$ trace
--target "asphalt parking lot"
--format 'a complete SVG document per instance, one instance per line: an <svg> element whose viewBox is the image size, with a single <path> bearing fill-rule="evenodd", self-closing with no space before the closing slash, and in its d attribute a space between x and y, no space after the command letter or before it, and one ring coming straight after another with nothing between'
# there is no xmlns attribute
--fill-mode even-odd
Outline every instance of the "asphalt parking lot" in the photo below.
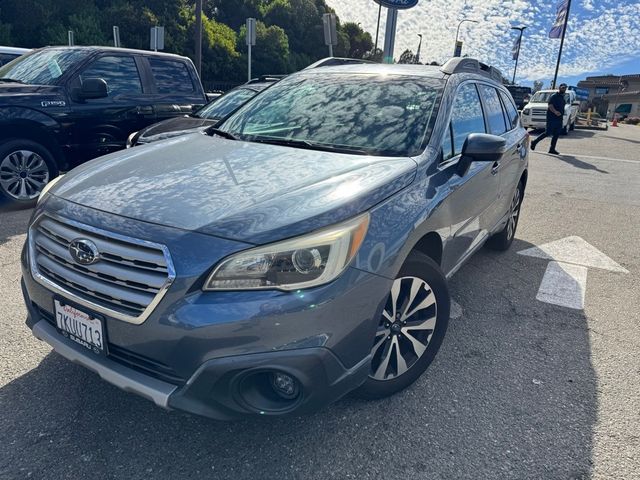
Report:
<svg viewBox="0 0 640 480"><path fill-rule="evenodd" d="M640 127L624 126L606 131L578 130L559 140L560 158L546 154L548 139L530 157L530 176L516 239L509 253L499 254L482 250L452 278L452 295L458 305L440 353L427 373L411 388L385 401L368 402L348 397L312 416L289 419L261 418L233 423L222 423L157 408L153 404L108 385L92 373L61 358L46 345L34 339L24 324L25 312L20 291L19 255L30 211L0 214L0 479L116 478L385 479L425 478L434 479L635 479L640 478L640 295ZM568 308L536 299L552 259L522 255L517 252L558 241L561 252L567 237L580 237L569 264L581 266L582 277L571 285L555 284L566 295L580 294L584 308ZM618 264L619 270L594 267L595 249Z"/></svg>

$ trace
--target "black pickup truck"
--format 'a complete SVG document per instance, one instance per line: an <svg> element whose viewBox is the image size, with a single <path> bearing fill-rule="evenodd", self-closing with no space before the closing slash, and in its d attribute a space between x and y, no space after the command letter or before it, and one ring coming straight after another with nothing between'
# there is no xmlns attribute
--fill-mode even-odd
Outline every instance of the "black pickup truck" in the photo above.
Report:
<svg viewBox="0 0 640 480"><path fill-rule="evenodd" d="M190 59L176 55L118 48L92 47L47 47L19 58L0 68L0 208L33 204L44 186L62 170L67 170L87 160L124 148L128 135L158 121L191 113L206 103L206 97L194 66Z"/></svg>

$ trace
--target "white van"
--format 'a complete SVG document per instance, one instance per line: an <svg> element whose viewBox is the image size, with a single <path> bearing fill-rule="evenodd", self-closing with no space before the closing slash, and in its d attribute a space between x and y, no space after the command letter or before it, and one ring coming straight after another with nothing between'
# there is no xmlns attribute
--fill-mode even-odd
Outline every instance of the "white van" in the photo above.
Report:
<svg viewBox="0 0 640 480"><path fill-rule="evenodd" d="M523 108L521 116L522 124L525 128L531 128L538 129L546 127L546 115L548 107L548 101L551 96L559 90L542 90L535 93L531 98L528 104ZM565 94L565 109L563 117L563 127L562 132L565 136L570 130L574 130L576 120L579 110L580 103L576 96L575 90L567 90Z"/></svg>

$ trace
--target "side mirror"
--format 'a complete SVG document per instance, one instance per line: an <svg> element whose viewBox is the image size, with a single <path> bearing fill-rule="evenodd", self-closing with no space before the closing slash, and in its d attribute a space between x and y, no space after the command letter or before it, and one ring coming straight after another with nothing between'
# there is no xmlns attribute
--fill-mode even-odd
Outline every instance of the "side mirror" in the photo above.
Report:
<svg viewBox="0 0 640 480"><path fill-rule="evenodd" d="M473 161L492 162L500 160L504 154L506 149L506 140L502 137L490 134L472 133L467 138L462 148L459 164L458 173L461 176L465 175Z"/></svg>
<svg viewBox="0 0 640 480"><path fill-rule="evenodd" d="M108 96L107 84L105 80L101 78L86 78L82 83L79 93L79 97L83 99L93 99L104 98Z"/></svg>

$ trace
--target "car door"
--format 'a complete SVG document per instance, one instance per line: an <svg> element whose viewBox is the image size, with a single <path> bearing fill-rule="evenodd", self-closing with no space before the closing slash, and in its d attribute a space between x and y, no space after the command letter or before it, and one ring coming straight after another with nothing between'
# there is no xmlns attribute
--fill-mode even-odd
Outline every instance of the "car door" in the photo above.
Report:
<svg viewBox="0 0 640 480"><path fill-rule="evenodd" d="M510 186L513 180L509 178L514 162L517 166L519 148L517 139L512 134L508 133L511 129L507 122L502 103L499 97L498 91L493 85L485 84L480 84L479 89L484 107L485 115L487 119L488 132L494 135L501 136L506 139L506 151L502 158L494 164L494 171L497 171L499 182L498 195L491 211L487 216L488 228L491 232L507 211L510 200Z"/></svg>
<svg viewBox="0 0 640 480"><path fill-rule="evenodd" d="M70 82L69 87L73 101L70 118L72 125L73 150L77 153L76 163L124 148L127 136L131 133L153 122L155 117L150 99L145 93L140 73L139 59L134 55L123 53L107 53L96 58L83 68ZM74 97L73 91L81 86L83 81L88 78L102 78L107 84L108 97L104 98L83 100Z"/></svg>
<svg viewBox="0 0 640 480"><path fill-rule="evenodd" d="M506 215L509 209L523 169L523 164L527 154L527 136L526 132L520 125L520 119L514 103L508 94L502 90L498 90L502 105L508 130L504 135L507 141L507 149L502 161L500 176L499 214Z"/></svg>
<svg viewBox="0 0 640 480"><path fill-rule="evenodd" d="M191 113L206 103L198 84L198 80L185 61L168 57L149 55L144 58L152 81L154 111L158 121L185 115Z"/></svg>
<svg viewBox="0 0 640 480"><path fill-rule="evenodd" d="M472 162L468 171L460 177L458 166L463 144L470 133L487 133L485 117L475 82L467 82L459 86L454 97L449 125L442 142L442 160L439 168L442 174L448 176L447 184L450 192L441 208L451 227L451 232L443 252L443 268L445 272L451 271L485 239L495 214L495 203L498 196L499 178L492 162Z"/></svg>

